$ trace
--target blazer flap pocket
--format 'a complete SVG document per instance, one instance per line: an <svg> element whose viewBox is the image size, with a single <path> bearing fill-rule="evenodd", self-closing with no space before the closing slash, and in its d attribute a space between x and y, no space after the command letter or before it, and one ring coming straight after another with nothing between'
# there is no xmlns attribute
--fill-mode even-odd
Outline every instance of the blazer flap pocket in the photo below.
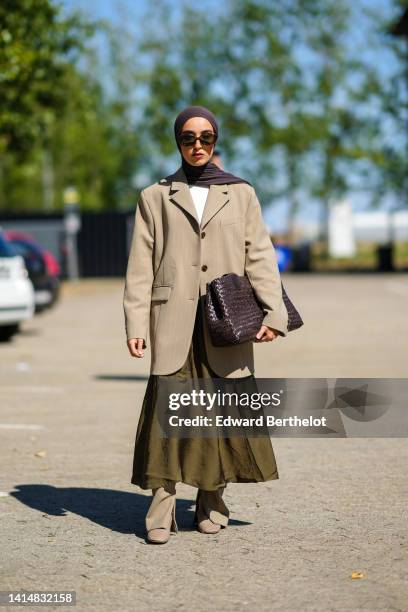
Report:
<svg viewBox="0 0 408 612"><path fill-rule="evenodd" d="M172 290L172 286L153 286L152 289L151 301L167 301L169 298Z"/></svg>

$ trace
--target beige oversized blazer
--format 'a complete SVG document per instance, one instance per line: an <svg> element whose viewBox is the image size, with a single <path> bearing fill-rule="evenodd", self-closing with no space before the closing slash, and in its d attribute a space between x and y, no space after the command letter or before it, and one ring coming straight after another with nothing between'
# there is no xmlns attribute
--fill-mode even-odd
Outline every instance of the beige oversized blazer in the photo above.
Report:
<svg viewBox="0 0 408 612"><path fill-rule="evenodd" d="M183 365L187 357L192 337L199 294L206 294L206 283L226 273L246 274L264 307L265 315L263 323L279 331L283 337L287 335L288 314L282 298L281 283L275 251L262 218L261 208L254 188L246 183L211 185L200 225L182 165L169 180L164 179L142 190L136 206L134 231L128 261L123 301L127 338L144 338L144 347L148 346L148 331L151 348L151 374L172 374ZM221 377L243 377L254 373L253 342L227 347L213 347L205 322L204 329L206 349L210 366Z"/></svg>

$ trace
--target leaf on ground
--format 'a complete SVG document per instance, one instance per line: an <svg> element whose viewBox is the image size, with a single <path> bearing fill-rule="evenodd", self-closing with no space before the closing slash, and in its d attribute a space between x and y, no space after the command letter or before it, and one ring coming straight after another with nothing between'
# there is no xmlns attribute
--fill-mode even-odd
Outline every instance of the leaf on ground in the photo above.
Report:
<svg viewBox="0 0 408 612"><path fill-rule="evenodd" d="M364 574L361 572L357 572L355 571L351 573L351 578L354 579L359 579L364 578Z"/></svg>

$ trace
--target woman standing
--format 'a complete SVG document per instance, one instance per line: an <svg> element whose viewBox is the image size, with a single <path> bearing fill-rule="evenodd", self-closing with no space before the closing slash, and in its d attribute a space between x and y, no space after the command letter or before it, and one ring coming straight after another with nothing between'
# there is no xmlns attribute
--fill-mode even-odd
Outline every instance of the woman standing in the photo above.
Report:
<svg viewBox="0 0 408 612"><path fill-rule="evenodd" d="M189 106L177 116L174 126L175 140L181 155L181 167L173 174L142 190L136 209L135 223L126 276L124 306L128 349L133 357L142 358L150 331L151 359L150 373L136 435L131 483L153 491L153 499L146 517L147 540L153 543L167 543L171 531L177 531L175 516L176 482L183 482L197 488L195 522L200 532L214 534L227 525L229 513L222 496L228 482L260 482L279 478L270 437L219 437L165 438L161 435L157 405L160 387L170 375L176 379L226 378L244 390L253 381L254 367L253 343L249 342L234 346L216 347L211 343L204 314L204 302L207 282L226 273L246 274L264 309L265 316L257 337L259 342L268 342L287 334L288 315L282 297L281 283L274 249L263 221L259 201L250 183L219 168L210 161L218 138L218 125L213 113L201 106Z"/></svg>

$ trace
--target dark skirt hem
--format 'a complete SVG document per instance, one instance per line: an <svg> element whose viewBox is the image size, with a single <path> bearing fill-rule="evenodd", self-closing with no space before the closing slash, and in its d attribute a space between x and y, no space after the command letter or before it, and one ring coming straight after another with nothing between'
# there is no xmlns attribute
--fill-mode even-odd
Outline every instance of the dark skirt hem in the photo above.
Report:
<svg viewBox="0 0 408 612"><path fill-rule="evenodd" d="M224 482L217 485L210 486L201 484L193 479L185 477L181 480L174 480L161 477L163 476L147 475L143 478L132 477L131 484L138 486L142 489L145 490L153 489L161 485L162 486L171 482L176 484L179 483L185 484L199 489L209 491L215 491L226 486L228 483L257 483L270 481L279 479L279 475L277 471L266 477L257 479L253 477L248 478L237 476L233 476L229 478L226 478Z"/></svg>

